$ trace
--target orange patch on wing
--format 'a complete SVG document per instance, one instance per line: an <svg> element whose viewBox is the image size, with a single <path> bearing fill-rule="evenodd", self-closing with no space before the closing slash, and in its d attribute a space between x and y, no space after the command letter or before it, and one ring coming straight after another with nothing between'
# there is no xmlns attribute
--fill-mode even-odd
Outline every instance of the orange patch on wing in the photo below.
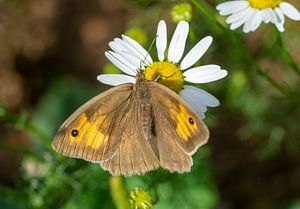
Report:
<svg viewBox="0 0 300 209"><path fill-rule="evenodd" d="M100 132L99 128L105 118L105 116L99 117L95 116L93 121L94 121L93 123L89 123L89 129L87 133L86 134L86 146L89 146L93 147L93 145L94 141L99 140L99 133L101 133L101 130Z"/></svg>
<svg viewBox="0 0 300 209"><path fill-rule="evenodd" d="M94 114L94 115L91 121L93 121L93 122L89 124L89 132L86 137L87 141L86 142L86 146L90 146L93 149L97 149L107 143L108 139L109 136L104 132L100 130L107 130L108 126L108 121L106 121L107 116L105 115L99 116L98 114Z"/></svg>
<svg viewBox="0 0 300 209"><path fill-rule="evenodd" d="M104 125L106 116L100 116L100 117L95 114L92 119L90 123L85 113L83 113L79 118L76 123L76 124L70 132L70 139L74 142L76 143L80 143L84 138L85 140L85 146L90 147L94 149L98 149L102 144L108 143L108 139L110 137L104 134L106 133L102 133L100 129L99 128L101 125L101 129L106 130L107 126L109 125L105 124ZM72 130L76 130L75 129L79 132L77 136L72 136Z"/></svg>
<svg viewBox="0 0 300 209"><path fill-rule="evenodd" d="M194 133L198 130L197 124L195 123L190 123L190 120L194 120L191 116L187 111L185 107L181 104L179 104L178 108L174 107L170 109L172 117L176 122L176 130L177 134L185 141L188 141L189 139L192 135Z"/></svg>
<svg viewBox="0 0 300 209"><path fill-rule="evenodd" d="M85 114L83 113L79 118L77 121L75 126L74 126L72 130L70 130L69 137L72 141L78 143L82 140L85 127L89 124L87 123L89 123ZM77 136L73 136L72 133L73 129L74 130L78 131L78 135Z"/></svg>

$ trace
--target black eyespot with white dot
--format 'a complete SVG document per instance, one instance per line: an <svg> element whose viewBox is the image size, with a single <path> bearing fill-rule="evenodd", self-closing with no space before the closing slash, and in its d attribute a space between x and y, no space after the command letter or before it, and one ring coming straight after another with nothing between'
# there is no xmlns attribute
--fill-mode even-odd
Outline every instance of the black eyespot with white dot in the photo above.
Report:
<svg viewBox="0 0 300 209"><path fill-rule="evenodd" d="M73 131L72 129L71 135L74 137L78 136L79 132L78 130L74 129Z"/></svg>
<svg viewBox="0 0 300 209"><path fill-rule="evenodd" d="M189 120L189 122L192 126L194 123L194 122L193 118L190 117Z"/></svg>

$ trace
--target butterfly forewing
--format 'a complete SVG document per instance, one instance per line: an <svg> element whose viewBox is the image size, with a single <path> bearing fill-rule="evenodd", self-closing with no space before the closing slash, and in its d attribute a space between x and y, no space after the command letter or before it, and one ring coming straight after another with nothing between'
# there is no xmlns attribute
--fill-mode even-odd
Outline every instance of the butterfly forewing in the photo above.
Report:
<svg viewBox="0 0 300 209"><path fill-rule="evenodd" d="M83 105L68 118L60 128L54 138L52 145L55 150L67 156L81 158L90 161L98 162L112 157L120 145L120 138L127 122L125 115L127 113L130 101L132 90L132 84L124 84L113 88L95 97Z"/></svg>

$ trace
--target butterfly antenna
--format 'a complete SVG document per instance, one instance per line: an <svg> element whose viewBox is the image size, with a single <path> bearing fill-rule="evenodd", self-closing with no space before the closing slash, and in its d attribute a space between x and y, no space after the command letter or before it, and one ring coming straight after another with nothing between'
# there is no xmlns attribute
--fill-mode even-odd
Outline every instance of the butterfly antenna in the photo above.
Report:
<svg viewBox="0 0 300 209"><path fill-rule="evenodd" d="M149 55L150 57L150 52L153 46L155 41L156 41L157 35L152 41L148 50L147 49L147 54L144 59L144 61L143 59L140 63L140 70L142 67L142 63L146 64L146 60ZM149 62L148 64L150 64Z"/></svg>
<svg viewBox="0 0 300 209"><path fill-rule="evenodd" d="M136 74L137 74L138 70L131 67L118 58L112 53L109 51L107 52L121 63L126 66L132 71Z"/></svg>
<svg viewBox="0 0 300 209"><path fill-rule="evenodd" d="M174 73L168 76L164 76L160 75L157 76L154 81L156 82L162 77L167 78L171 77L177 73L178 72L174 72Z"/></svg>
<svg viewBox="0 0 300 209"><path fill-rule="evenodd" d="M169 78L176 74L178 72L175 72L170 75L168 76L163 76L161 77L168 78Z"/></svg>

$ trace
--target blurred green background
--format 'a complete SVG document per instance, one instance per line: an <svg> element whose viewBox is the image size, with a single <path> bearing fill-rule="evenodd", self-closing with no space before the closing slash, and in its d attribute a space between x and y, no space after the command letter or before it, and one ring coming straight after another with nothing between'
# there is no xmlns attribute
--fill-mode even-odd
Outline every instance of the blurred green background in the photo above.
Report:
<svg viewBox="0 0 300 209"><path fill-rule="evenodd" d="M95 79L99 73L118 72L104 57L104 51L108 49L107 43L124 32L137 40L147 49L155 36L157 24L161 18L168 22L168 33L170 38L176 25L177 10L172 7L184 1L84 0L0 0L0 190L0 209L84 209L102 209L117 208L118 202L111 197L110 175L101 169L99 165L60 156L53 151L50 146L53 135L66 117L87 100L108 88ZM198 86L215 95L221 102L220 107L209 109L204 121L209 126L211 134L209 143L203 147L193 156L194 164L190 173L180 174L173 174L161 169L142 176L129 177L124 180L128 190L141 187L151 196L154 208L161 209L177 208L188 209L300 209L300 96L299 74L294 72L300 62L300 23L287 20L285 33L279 35L271 25L263 25L254 33L244 34L239 30L232 32L226 31L225 19L212 10L221 1L209 0L207 1L186 1L193 7L188 16L192 33L187 45L189 50L199 39L211 34L214 38L213 45L201 60L201 64L217 64L228 70L229 74L225 79L208 84ZM256 63L280 86L286 90L282 94L257 71ZM209 18L200 8L204 7L213 13L213 18ZM300 9L300 1L289 1ZM150 53L155 57L155 48ZM215 24L214 17L221 25Z"/></svg>

